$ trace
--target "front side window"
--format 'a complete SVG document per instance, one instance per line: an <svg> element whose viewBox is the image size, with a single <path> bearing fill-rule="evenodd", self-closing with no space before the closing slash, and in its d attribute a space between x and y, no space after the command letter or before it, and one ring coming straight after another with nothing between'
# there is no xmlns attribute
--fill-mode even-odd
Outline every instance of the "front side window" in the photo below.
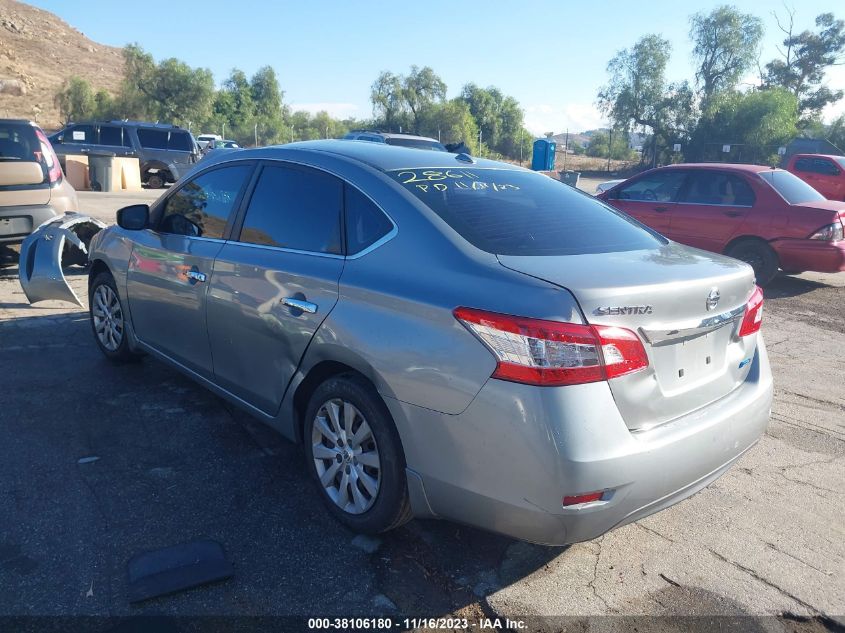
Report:
<svg viewBox="0 0 845 633"><path fill-rule="evenodd" d="M752 189L745 180L735 175L724 172L699 170L691 173L679 201L691 204L730 206L753 206L755 198Z"/></svg>
<svg viewBox="0 0 845 633"><path fill-rule="evenodd" d="M93 125L75 125L64 132L63 135L62 144L95 144L97 141L95 129Z"/></svg>
<svg viewBox="0 0 845 633"><path fill-rule="evenodd" d="M636 201L659 202L673 202L683 183L687 172L676 170L665 170L648 174L620 188L615 192L614 199Z"/></svg>
<svg viewBox="0 0 845 633"><path fill-rule="evenodd" d="M279 166L265 166L262 170L247 209L240 236L241 242L319 253L340 254L341 250L341 209L343 197L343 189L341 181L330 175L318 171Z"/></svg>
<svg viewBox="0 0 845 633"><path fill-rule="evenodd" d="M252 165L236 165L218 169L202 174L184 185L174 194L167 199L159 225L159 232L196 237L222 239L226 225L242 189L252 170Z"/></svg>
<svg viewBox="0 0 845 633"><path fill-rule="evenodd" d="M148 128L139 128L137 131L139 141L142 147L148 149L167 149L168 145L168 131Z"/></svg>
<svg viewBox="0 0 845 633"><path fill-rule="evenodd" d="M502 255L542 256L616 252L655 248L666 243L663 239L626 215L611 208L591 196L546 176L522 170L466 168L416 168L387 172L404 188L432 210L469 243L486 252Z"/></svg>
<svg viewBox="0 0 845 633"><path fill-rule="evenodd" d="M834 163L826 159L813 159L813 171L822 175L839 175L839 169L834 164Z"/></svg>
<svg viewBox="0 0 845 633"><path fill-rule="evenodd" d="M189 132L179 131L172 131L169 136L168 145L168 149L178 151L192 152L193 148L193 144L191 140Z"/></svg>
<svg viewBox="0 0 845 633"><path fill-rule="evenodd" d="M801 158L796 160L795 164L795 168L797 171L808 172L812 172L813 170L812 161L807 158Z"/></svg>

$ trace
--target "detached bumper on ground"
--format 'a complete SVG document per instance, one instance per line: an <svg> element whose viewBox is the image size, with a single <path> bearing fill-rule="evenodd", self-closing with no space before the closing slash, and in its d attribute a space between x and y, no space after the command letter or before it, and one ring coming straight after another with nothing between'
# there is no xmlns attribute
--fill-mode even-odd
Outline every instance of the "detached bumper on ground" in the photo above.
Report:
<svg viewBox="0 0 845 633"><path fill-rule="evenodd" d="M420 516L440 516L537 543L559 545L593 539L613 528L639 519L687 498L717 478L761 437L768 423L772 399L769 363L762 337L758 337L758 347L746 382L725 397L701 409L646 432L630 432L622 419L606 383L540 389L496 380L489 381L463 414L451 416L388 399L406 451L415 512ZM563 497L605 490L601 501L564 508Z"/></svg>

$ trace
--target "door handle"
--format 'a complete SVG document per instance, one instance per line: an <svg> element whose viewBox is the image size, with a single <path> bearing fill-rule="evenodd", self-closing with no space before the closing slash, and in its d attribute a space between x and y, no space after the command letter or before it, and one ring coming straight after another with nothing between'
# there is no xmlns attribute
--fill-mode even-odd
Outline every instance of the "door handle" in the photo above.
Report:
<svg viewBox="0 0 845 633"><path fill-rule="evenodd" d="M197 270L188 270L185 274L188 279L195 283L199 282L203 283L206 282L207 278L206 274L201 272Z"/></svg>
<svg viewBox="0 0 845 633"><path fill-rule="evenodd" d="M318 308L317 304L303 300L290 297L281 299L282 304L292 309L311 314L316 313Z"/></svg>
<svg viewBox="0 0 845 633"><path fill-rule="evenodd" d="M660 207L654 207L654 210L657 212L662 213L668 211L668 207L662 206L658 206Z"/></svg>

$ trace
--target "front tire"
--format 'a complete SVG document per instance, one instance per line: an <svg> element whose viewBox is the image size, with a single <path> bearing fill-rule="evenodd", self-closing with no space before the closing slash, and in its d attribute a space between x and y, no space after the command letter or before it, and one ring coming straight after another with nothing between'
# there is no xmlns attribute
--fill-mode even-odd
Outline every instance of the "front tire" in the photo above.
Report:
<svg viewBox="0 0 845 633"><path fill-rule="evenodd" d="M102 353L110 360L117 363L123 363L136 361L142 356L131 350L129 344L125 314L114 279L109 272L101 272L94 279L90 286L89 293L89 316L95 340Z"/></svg>
<svg viewBox="0 0 845 633"><path fill-rule="evenodd" d="M777 274L779 267L779 263L777 255L769 245L761 240L746 239L738 242L727 249L726 254L751 265L754 270L756 282L759 286L764 287L771 283Z"/></svg>
<svg viewBox="0 0 845 633"><path fill-rule="evenodd" d="M390 530L408 521L412 517L405 473L405 461L400 439L387 408L373 387L365 379L353 374L344 374L327 380L317 388L310 398L304 425L304 442L308 468L329 511L342 523L356 532L375 534Z"/></svg>

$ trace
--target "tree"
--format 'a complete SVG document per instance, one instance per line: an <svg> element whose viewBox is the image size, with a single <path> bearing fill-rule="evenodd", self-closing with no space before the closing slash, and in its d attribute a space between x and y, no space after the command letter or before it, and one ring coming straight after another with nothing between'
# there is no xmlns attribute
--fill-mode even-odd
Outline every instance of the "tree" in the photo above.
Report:
<svg viewBox="0 0 845 633"><path fill-rule="evenodd" d="M690 37L694 43L693 56L698 65L696 79L701 89L703 101L707 101L718 91L734 89L742 76L755 62L758 49L763 33L762 21L758 17L740 12L732 6L723 5L706 14L702 12L691 16Z"/></svg>
<svg viewBox="0 0 845 633"><path fill-rule="evenodd" d="M404 78L401 95L406 105L411 114L414 130L418 130L421 113L435 102L442 102L445 98L447 88L441 78L428 66L421 69L414 65L408 76Z"/></svg>
<svg viewBox="0 0 845 633"><path fill-rule="evenodd" d="M375 118L384 122L385 131L397 131L405 121L403 86L401 77L388 71L382 71L371 87L371 101L373 105L373 113Z"/></svg>
<svg viewBox="0 0 845 633"><path fill-rule="evenodd" d="M611 158L617 160L630 160L634 157L635 153L629 146L629 137L626 131L617 129L612 131L612 134L603 130L597 131L591 136L589 145L586 152L590 156L605 158Z"/></svg>
<svg viewBox="0 0 845 633"><path fill-rule="evenodd" d="M826 105L842 98L843 90L832 90L823 84L826 72L831 66L843 63L843 51L845 51L845 22L835 19L832 13L821 14L815 18L816 31L805 30L797 35L794 31L794 11L788 11L787 19L782 20L776 15L778 26L785 36L780 49L781 58L770 61L765 68L764 85L769 86L780 86L792 92L798 99L798 109L801 114L808 118L818 114Z"/></svg>
<svg viewBox="0 0 845 633"><path fill-rule="evenodd" d="M727 159L737 162L749 162L763 164L776 164L778 160L777 150L779 146L786 145L797 133L798 116L797 109L797 97L782 87L745 92L730 91L717 95L698 123L685 158L692 161ZM722 145L731 145L735 150L725 156L721 151Z"/></svg>
<svg viewBox="0 0 845 633"><path fill-rule="evenodd" d="M444 144L455 144L463 142L474 153L478 153L478 129L466 103L459 99L453 99L440 104L435 104L422 112L419 132L424 135L439 139Z"/></svg>
<svg viewBox="0 0 845 633"><path fill-rule="evenodd" d="M93 91L87 81L77 76L72 76L63 83L62 87L55 96L54 101L63 119L64 124L74 121L94 118L96 110L96 103Z"/></svg>
<svg viewBox="0 0 845 633"><path fill-rule="evenodd" d="M263 66L253 75L250 81L251 96L258 116L271 119L281 116L282 112L283 93L280 88L275 72L271 66Z"/></svg>
<svg viewBox="0 0 845 633"><path fill-rule="evenodd" d="M660 162L659 151L668 156L668 142L684 142L694 124L695 106L693 91L687 82L666 83L665 70L669 59L671 46L667 40L657 35L645 35L632 48L619 51L608 63L609 83L600 89L598 96L598 105L602 112L610 118L616 128L630 132L635 128L649 129L652 133L649 142L651 148L644 148L643 158L650 152L654 163Z"/></svg>
<svg viewBox="0 0 845 633"><path fill-rule="evenodd" d="M192 68L183 62L174 58L166 59L156 65L152 57L139 46L134 44L124 48L124 77L119 105L126 117L148 118L173 123L183 123L206 120L210 116L214 90L213 76L208 69Z"/></svg>

